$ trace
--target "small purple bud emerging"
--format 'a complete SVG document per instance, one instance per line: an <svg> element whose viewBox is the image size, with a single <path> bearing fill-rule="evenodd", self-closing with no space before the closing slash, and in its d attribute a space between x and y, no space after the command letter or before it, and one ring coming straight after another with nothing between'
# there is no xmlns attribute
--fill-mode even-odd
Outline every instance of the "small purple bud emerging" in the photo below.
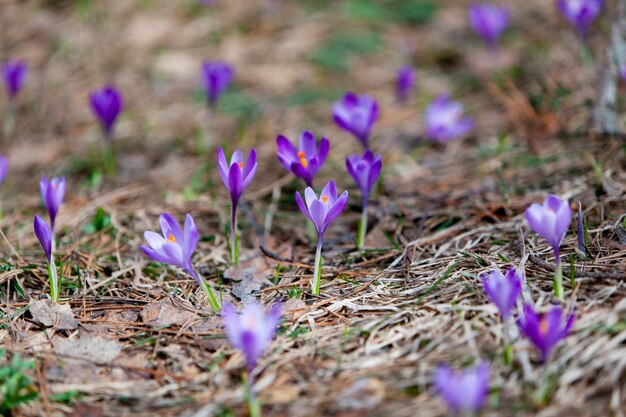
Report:
<svg viewBox="0 0 626 417"><path fill-rule="evenodd" d="M489 273L481 274L484 290L489 299L497 306L501 314L503 321L506 321L510 315L522 290L522 278L517 272L515 268L511 267L507 271L505 275L497 268Z"/></svg>
<svg viewBox="0 0 626 417"><path fill-rule="evenodd" d="M211 107L215 107L219 98L229 86L234 72L232 67L223 61L204 61L202 65L201 72L202 83L205 90L208 105Z"/></svg>
<svg viewBox="0 0 626 417"><path fill-rule="evenodd" d="M333 103L332 110L335 123L341 128L353 134L362 143L363 147L367 149L371 129L377 120L378 116L378 104L374 99L365 94L359 96L351 92L344 94L343 100Z"/></svg>
<svg viewBox="0 0 626 417"><path fill-rule="evenodd" d="M3 183L5 178L8 171L8 162L7 158L3 155L0 155L0 184L2 184Z"/></svg>
<svg viewBox="0 0 626 417"><path fill-rule="evenodd" d="M59 178L53 178L50 180L45 176L43 176L40 181L40 194L43 202L48 212L50 218L51 230L54 232L55 220L64 196L66 185L65 177Z"/></svg>
<svg viewBox="0 0 626 417"><path fill-rule="evenodd" d="M450 411L455 415L475 413L483 406L487 397L489 389L489 368L486 363L482 363L474 368L468 369L456 374L449 366L443 365L439 366L436 370L433 377L433 382L436 390L445 401Z"/></svg>
<svg viewBox="0 0 626 417"><path fill-rule="evenodd" d="M38 216L35 216L34 219L34 225L33 223L35 233L40 243L42 248L45 252L48 263L52 263L52 233L50 228L46 222Z"/></svg>
<svg viewBox="0 0 626 417"><path fill-rule="evenodd" d="M567 200L562 200L554 195L549 195L542 205L535 203L525 210L525 215L529 225L534 231L546 240L552 247L556 255L558 255L559 248L571 222L572 213Z"/></svg>
<svg viewBox="0 0 626 417"><path fill-rule="evenodd" d="M603 6L603 0L556 0L556 4L561 13L569 22L575 26L582 37L586 36L589 27L598 16Z"/></svg>
<svg viewBox="0 0 626 417"><path fill-rule="evenodd" d="M469 17L470 23L474 31L483 38L490 48L495 48L501 35L508 25L509 19L509 12L508 8L490 4L483 4L481 5L471 5L469 8Z"/></svg>
<svg viewBox="0 0 626 417"><path fill-rule="evenodd" d="M412 67L407 65L402 67L398 72L396 80L396 95L398 102L403 103L406 101L413 90L415 85L415 72Z"/></svg>
<svg viewBox="0 0 626 417"><path fill-rule="evenodd" d="M362 193L364 202L366 202L370 192L380 175L382 167L382 159L380 155L376 155L369 149L364 152L363 157L356 154L346 158L346 165L348 172L352 177Z"/></svg>
<svg viewBox="0 0 626 417"><path fill-rule="evenodd" d="M224 324L226 336L233 347L237 349L243 353L246 359L248 371L252 372L259 359L270 344L275 334L277 328L280 322L280 305L276 304L266 313L258 303L254 302L244 307L241 314L237 314L231 304L225 304L222 309L222 319Z"/></svg>
<svg viewBox="0 0 626 417"><path fill-rule="evenodd" d="M540 358L543 363L547 361L553 349L561 339L565 338L569 334L575 318L573 313L568 314L563 323L563 312L561 306L553 306L551 310L543 314L537 313L529 303L524 306L524 312L523 316L519 317L516 322L521 332L533 343L540 353Z"/></svg>
<svg viewBox="0 0 626 417"><path fill-rule="evenodd" d="M2 72L5 85L10 100L14 99L21 89L26 79L27 71L27 65L24 61L18 60L6 62L2 67Z"/></svg>
<svg viewBox="0 0 626 417"><path fill-rule="evenodd" d="M624 66L623 64L619 71L620 78L623 80L626 80L626 63Z"/></svg>
<svg viewBox="0 0 626 417"><path fill-rule="evenodd" d="M344 191L338 198L334 181L329 181L323 189L319 198L311 187L306 187L305 194L306 205L299 192L296 192L296 201L303 214L308 217L314 225L318 234L320 240L327 229L341 213L347 204L348 192Z"/></svg>
<svg viewBox="0 0 626 417"><path fill-rule="evenodd" d="M100 123L107 139L111 138L116 121L122 110L123 106L122 97L120 91L109 85L107 85L101 89L91 92L90 97L90 103L92 111Z"/></svg>
<svg viewBox="0 0 626 417"><path fill-rule="evenodd" d="M329 151L329 141L325 138L321 138L319 150L315 139L312 133L308 131L301 133L298 150L284 135L279 135L276 140L278 152L277 156L281 164L295 175L301 178L306 182L307 186L312 187L314 177L325 161Z"/></svg>
<svg viewBox="0 0 626 417"><path fill-rule="evenodd" d="M229 164L220 146L217 153L219 174L225 186L230 193L233 206L236 206L241 196L246 188L252 180L257 170L256 151L254 148L251 150L245 163L243 157L241 150L236 150L231 157Z"/></svg>
<svg viewBox="0 0 626 417"><path fill-rule="evenodd" d="M465 135L473 128L474 122L472 118L464 117L464 110L462 104L451 100L450 96L446 95L439 95L427 108L425 114L426 136L435 141L440 142L445 142L453 140Z"/></svg>

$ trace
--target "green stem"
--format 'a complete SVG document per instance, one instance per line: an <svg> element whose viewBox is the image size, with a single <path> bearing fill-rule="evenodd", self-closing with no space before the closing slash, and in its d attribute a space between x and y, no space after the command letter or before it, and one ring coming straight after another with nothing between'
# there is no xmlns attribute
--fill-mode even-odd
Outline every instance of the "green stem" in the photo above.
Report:
<svg viewBox="0 0 626 417"><path fill-rule="evenodd" d="M59 298L59 285L56 267L54 263L54 258L51 258L50 262L48 262L48 272L51 298L54 302L58 302Z"/></svg>
<svg viewBox="0 0 626 417"><path fill-rule="evenodd" d="M511 366L513 359L513 346L511 342L511 338L510 331L511 327L511 322L510 318L503 322L504 329L503 334L503 340L504 344L503 349L503 357L505 365Z"/></svg>
<svg viewBox="0 0 626 417"><path fill-rule="evenodd" d="M315 262L315 266L313 280L311 284L312 286L312 290L314 295L319 295L320 293L321 280L322 266L322 259L321 255L322 245L322 236L318 236L318 241L316 251Z"/></svg>
<svg viewBox="0 0 626 417"><path fill-rule="evenodd" d="M220 302L219 302L209 284L205 281L203 277L198 274L192 268L187 272L200 283L200 285L206 294L211 308L215 313L219 313L221 310Z"/></svg>
<svg viewBox="0 0 626 417"><path fill-rule="evenodd" d="M3 127L3 135L7 142L12 135L14 129L16 116L15 103L11 99L8 104L7 109L5 115Z"/></svg>
<svg viewBox="0 0 626 417"><path fill-rule="evenodd" d="M361 215L357 237L357 247L361 250L364 246L364 240L366 235L367 229L367 221L368 217L367 208L367 204L364 204Z"/></svg>
<svg viewBox="0 0 626 417"><path fill-rule="evenodd" d="M230 244L231 248L231 262L233 265L237 265L239 260L239 245L237 229L236 207L234 203L231 208L231 240Z"/></svg>
<svg viewBox="0 0 626 417"><path fill-rule="evenodd" d="M554 293L555 297L559 300L563 300L563 274L562 265L560 259L559 250L555 248L554 253L555 253L556 265L554 279Z"/></svg>
<svg viewBox="0 0 626 417"><path fill-rule="evenodd" d="M261 417L261 406L260 402L254 393L252 387L251 377L247 378L244 377L244 383L246 399L246 402L248 406L250 417Z"/></svg>
<svg viewBox="0 0 626 417"><path fill-rule="evenodd" d="M116 156L111 137L105 137L105 146L103 152L103 164L105 173L109 176L115 176L117 168Z"/></svg>

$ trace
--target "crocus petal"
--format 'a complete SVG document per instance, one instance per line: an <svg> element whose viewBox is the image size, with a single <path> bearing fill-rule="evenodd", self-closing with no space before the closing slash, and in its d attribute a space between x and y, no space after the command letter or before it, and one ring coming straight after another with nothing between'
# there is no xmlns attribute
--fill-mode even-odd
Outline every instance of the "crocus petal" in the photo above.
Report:
<svg viewBox="0 0 626 417"><path fill-rule="evenodd" d="M140 245L140 249L149 257L158 262L166 263L167 264L172 264L171 259L163 254L161 254L150 248L144 245Z"/></svg>
<svg viewBox="0 0 626 417"><path fill-rule="evenodd" d="M325 161L329 151L330 146L327 138L323 137L320 142L320 146L318 155L317 160L318 165L321 166L323 165Z"/></svg>
<svg viewBox="0 0 626 417"><path fill-rule="evenodd" d="M230 168L228 177L229 181L228 186L233 204L237 203L241 195L242 191L242 171L238 164L234 162Z"/></svg>
<svg viewBox="0 0 626 417"><path fill-rule="evenodd" d="M322 199L325 194L328 198L328 203L331 204L335 201L337 197L336 188L334 181L330 180L325 186L322 190L320 197Z"/></svg>
<svg viewBox="0 0 626 417"><path fill-rule="evenodd" d="M310 214L308 207L302 199L301 195L297 190L295 196L296 202L302 213L314 223L313 219Z"/></svg>
<svg viewBox="0 0 626 417"><path fill-rule="evenodd" d="M314 135L309 131L303 131L300 137L299 149L304 152L306 159L310 158L317 154L317 150L316 141Z"/></svg>
<svg viewBox="0 0 626 417"><path fill-rule="evenodd" d="M184 228L184 251L185 258L190 259L196 248L199 238L199 233L194 221L191 215L187 213Z"/></svg>
<svg viewBox="0 0 626 417"><path fill-rule="evenodd" d="M310 208L310 212L311 218L319 234L323 234L325 230L325 221L327 209L327 203L324 203L319 200L314 200L311 204Z"/></svg>
<svg viewBox="0 0 626 417"><path fill-rule="evenodd" d="M220 176L225 186L228 188L229 186L228 174L229 170L229 165L226 160L224 153L221 147L219 147L217 152L218 168Z"/></svg>
<svg viewBox="0 0 626 417"><path fill-rule="evenodd" d="M173 235L175 242L179 244L183 244L184 240L184 235L178 223L174 217L170 213L164 212L159 218L160 223L162 232L165 239L171 240L169 235Z"/></svg>
<svg viewBox="0 0 626 417"><path fill-rule="evenodd" d="M305 190L305 199L308 210L310 211L311 205L312 203L318 199L317 196L314 191L311 187L307 187Z"/></svg>
<svg viewBox="0 0 626 417"><path fill-rule="evenodd" d="M348 197L348 192L345 190L329 209L326 215L324 226L324 231L330 226L344 209L347 203Z"/></svg>
<svg viewBox="0 0 626 417"><path fill-rule="evenodd" d="M52 233L50 228L46 222L38 216L34 216L34 231L39 241L41 246L45 253L48 263L52 263Z"/></svg>

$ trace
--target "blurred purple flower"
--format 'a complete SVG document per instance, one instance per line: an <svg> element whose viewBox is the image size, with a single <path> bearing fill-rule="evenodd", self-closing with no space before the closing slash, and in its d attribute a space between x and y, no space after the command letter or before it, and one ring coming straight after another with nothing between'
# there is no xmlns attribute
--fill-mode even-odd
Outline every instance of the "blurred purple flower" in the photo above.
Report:
<svg viewBox="0 0 626 417"><path fill-rule="evenodd" d="M406 101L413 90L415 85L415 70L410 66L406 65L401 68L398 72L396 80L396 97L398 102L402 103Z"/></svg>
<svg viewBox="0 0 626 417"><path fill-rule="evenodd" d="M2 184L5 178L8 171L8 162L7 158L3 155L0 155L0 184Z"/></svg>
<svg viewBox="0 0 626 417"><path fill-rule="evenodd" d="M559 252L559 248L571 222L572 213L567 200L562 200L554 195L549 195L544 201L543 205L535 203L525 210L525 216L531 229L545 239L552 247L556 258L556 262L560 263Z"/></svg>
<svg viewBox="0 0 626 417"><path fill-rule="evenodd" d="M333 103L332 110L335 123L343 129L351 133L360 140L364 148L368 148L368 142L371 128L377 120L378 116L378 105L376 101L367 95L363 94L359 96L351 92L347 92L341 101Z"/></svg>
<svg viewBox="0 0 626 417"><path fill-rule="evenodd" d="M230 304L224 304L222 311L222 318L225 328L226 336L233 347L241 351L245 355L248 372L251 373L256 365L258 360L270 344L274 336L280 321L281 308L279 304L275 304L269 311L265 312L259 304L255 302L244 306L241 314L236 313L234 307Z"/></svg>
<svg viewBox="0 0 626 417"><path fill-rule="evenodd" d="M5 85L10 99L13 100L21 89L26 79L27 71L27 65L24 61L18 60L13 61L7 61L2 67L2 72Z"/></svg>
<svg viewBox="0 0 626 417"><path fill-rule="evenodd" d="M626 80L626 64L624 65L622 65L619 71L620 78L623 80Z"/></svg>
<svg viewBox="0 0 626 417"><path fill-rule="evenodd" d="M489 47L495 48L501 35L509 24L509 11L507 7L503 7L492 4L474 4L469 7L469 19L473 30L485 40Z"/></svg>
<svg viewBox="0 0 626 417"><path fill-rule="evenodd" d="M456 374L449 366L442 365L437 368L433 376L433 381L437 391L445 401L451 412L456 415L463 414L469 414L477 412L484 404L489 391L489 366L485 363L481 363L474 368L468 369Z"/></svg>
<svg viewBox="0 0 626 417"><path fill-rule="evenodd" d="M228 163L221 147L219 147L217 152L219 174L225 186L229 192L234 206L236 206L245 189L252 180L257 170L256 151L254 148L250 151L246 162L244 164L243 155L241 150L236 150L231 157L230 163Z"/></svg>
<svg viewBox="0 0 626 417"><path fill-rule="evenodd" d="M563 309L559 306L553 306L551 310L543 314L537 313L529 303L524 306L524 312L523 316L519 317L516 322L521 332L533 343L540 353L541 361L545 363L548 359L553 349L561 339L565 338L569 334L575 318L573 313L568 314L563 323Z"/></svg>
<svg viewBox="0 0 626 417"><path fill-rule="evenodd" d="M231 81L234 72L232 67L223 61L209 61L205 60L202 65L201 73L203 86L207 97L207 102L210 107L215 107L219 98L228 87Z"/></svg>
<svg viewBox="0 0 626 417"><path fill-rule="evenodd" d="M280 162L284 167L298 177L302 178L306 182L307 186L312 187L313 180L319 169L325 162L329 149L329 142L325 137L321 139L319 149L318 149L315 138L310 131L305 131L301 133L298 150L284 135L279 135L276 140L278 151L277 155Z"/></svg>
<svg viewBox="0 0 626 417"><path fill-rule="evenodd" d="M43 176L40 181L40 194L43 202L48 212L50 218L51 230L54 232L55 220L64 196L66 185L65 177L59 178L53 178L50 180L45 176Z"/></svg>
<svg viewBox="0 0 626 417"><path fill-rule="evenodd" d="M338 198L334 181L331 181L326 184L321 193L319 199L312 187L306 187L305 194L306 205L298 191L296 193L296 201L301 211L314 225L318 234L318 240L322 239L323 235L327 229L341 213L347 204L348 192L344 191Z"/></svg>
<svg viewBox="0 0 626 417"><path fill-rule="evenodd" d="M107 139L111 138L115 123L122 110L123 105L121 93L115 88L109 85L105 85L101 90L92 91L90 94L90 103L92 111L100 123Z"/></svg>
<svg viewBox="0 0 626 417"><path fill-rule="evenodd" d="M504 276L498 267L491 272L481 274L482 281L484 290L489 299L497 306L501 314L503 323L508 319L522 290L522 284L523 280L514 267L510 267Z"/></svg>
<svg viewBox="0 0 626 417"><path fill-rule="evenodd" d="M472 118L464 117L464 110L462 104L451 100L450 96L446 95L440 95L430 104L426 110L425 115L426 135L433 140L440 142L445 142L453 140L465 135L473 128L474 122Z"/></svg>
<svg viewBox="0 0 626 417"><path fill-rule="evenodd" d="M367 202L370 191L378 179L380 175L382 167L382 159L380 155L376 155L369 149L363 153L363 157L356 154L346 158L346 165L348 173L350 174L361 191L363 196L364 206L367 206Z"/></svg>
<svg viewBox="0 0 626 417"><path fill-rule="evenodd" d="M589 27L598 16L603 6L603 0L556 0L556 4L559 10L568 21L575 26L582 37L586 36Z"/></svg>
<svg viewBox="0 0 626 417"><path fill-rule="evenodd" d="M53 239L51 230L47 223L42 219L38 216L35 216L33 225L35 233L40 244L46 255L47 261L50 265L52 262L52 243Z"/></svg>

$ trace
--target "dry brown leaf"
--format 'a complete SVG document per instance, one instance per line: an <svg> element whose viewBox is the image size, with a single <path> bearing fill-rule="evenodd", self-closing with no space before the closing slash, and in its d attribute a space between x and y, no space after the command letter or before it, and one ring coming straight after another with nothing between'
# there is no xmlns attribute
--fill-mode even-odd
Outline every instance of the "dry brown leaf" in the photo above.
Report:
<svg viewBox="0 0 626 417"><path fill-rule="evenodd" d="M80 337L75 339L56 337L54 343L54 350L57 354L62 355L70 356L74 358L78 358L94 360L101 363L110 363L118 356L122 349L121 344L115 340L98 335L94 337L88 334L84 334Z"/></svg>
<svg viewBox="0 0 626 417"><path fill-rule="evenodd" d="M70 308L69 304L58 304L51 300L38 300L32 304L29 308L34 320L45 326L54 328L58 330L69 330L78 328L79 323L75 318Z"/></svg>
<svg viewBox="0 0 626 417"><path fill-rule="evenodd" d="M181 326L195 320L196 316L195 314L176 305L168 298L147 304L143 309L140 314L144 323L152 327L167 327L173 325L177 325Z"/></svg>

